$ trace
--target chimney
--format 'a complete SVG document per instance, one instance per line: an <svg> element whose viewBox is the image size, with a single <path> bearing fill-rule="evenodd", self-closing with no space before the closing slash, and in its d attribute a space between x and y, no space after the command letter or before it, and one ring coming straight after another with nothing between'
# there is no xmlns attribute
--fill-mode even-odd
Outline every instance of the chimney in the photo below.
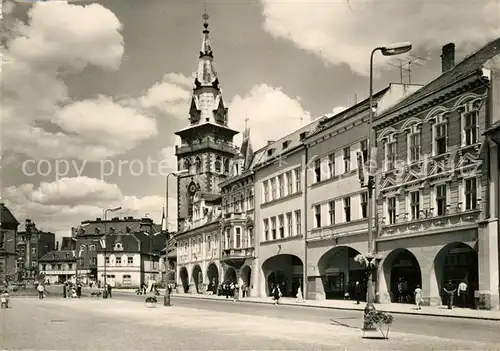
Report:
<svg viewBox="0 0 500 351"><path fill-rule="evenodd" d="M58 251L59 251L59 241L56 242L56 246L55 250Z"/></svg>
<svg viewBox="0 0 500 351"><path fill-rule="evenodd" d="M453 43L448 43L442 47L441 61L442 65L442 73L443 73L453 68L455 64L455 44Z"/></svg>

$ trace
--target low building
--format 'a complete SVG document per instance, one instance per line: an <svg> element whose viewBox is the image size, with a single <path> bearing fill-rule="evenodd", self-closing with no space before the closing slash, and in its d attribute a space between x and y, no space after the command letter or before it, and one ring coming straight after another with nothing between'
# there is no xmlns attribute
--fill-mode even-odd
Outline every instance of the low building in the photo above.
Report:
<svg viewBox="0 0 500 351"><path fill-rule="evenodd" d="M53 284L60 284L68 281L75 282L76 272L76 259L75 252L71 250L61 250L57 251L52 251L44 255L38 260L40 277L44 281Z"/></svg>
<svg viewBox="0 0 500 351"><path fill-rule="evenodd" d="M149 284L153 282L161 283L161 269L159 260L161 250L164 249L166 241L166 234L161 232L153 233L140 231L135 233L127 232L111 232L102 237L97 252L97 276L101 284L107 283L116 288L136 288L145 284ZM102 247L103 240L106 244Z"/></svg>
<svg viewBox="0 0 500 351"><path fill-rule="evenodd" d="M229 281L236 282L247 290L251 296L257 294L255 282L259 268L256 264L255 255L254 216L254 192L253 173L251 169L254 154L252 149L249 129L244 132L240 152L231 162L231 170L228 178L219 184L222 194L221 243L221 281Z"/></svg>
<svg viewBox="0 0 500 351"><path fill-rule="evenodd" d="M499 89L498 64L491 64L500 57L500 39L497 39L455 64L455 44L444 45L442 52L442 72L438 77L410 96L377 117L373 125L377 136L379 169L377 181L380 190L377 201L379 223L376 249L381 258L378 280L378 295L381 301L401 301L398 282L403 281L408 288L403 297L411 296L416 284L421 286L426 304L440 304L444 302L443 286L450 280L456 287L461 281L468 285L464 300L458 303L488 309L499 309L499 221L498 146L494 142L494 128L488 132L490 140L486 138L485 131L499 121Z"/></svg>
<svg viewBox="0 0 500 351"><path fill-rule="evenodd" d="M17 239L17 248L19 256L19 264L23 271L22 276L25 278L36 277L38 272L39 264L39 259L48 253L54 250L58 250L60 248L56 248L55 234L50 232L45 232L37 228L35 223L30 220L32 219L26 219L19 229Z"/></svg>
<svg viewBox="0 0 500 351"><path fill-rule="evenodd" d="M10 210L6 207L4 203L0 203L0 282L16 279L17 271L17 252L16 248L17 242L17 232L19 223Z"/></svg>
<svg viewBox="0 0 500 351"><path fill-rule="evenodd" d="M153 223L153 220L149 218L143 218L125 217L123 218L115 217L109 220L104 220L100 218L93 220L82 221L80 226L72 228L72 237L76 240L75 249L78 257L78 271L79 279L85 282L98 280L97 271L97 252L100 248L100 239L107 233L118 233L129 234L141 231L151 232L155 233L160 231L161 226Z"/></svg>
<svg viewBox="0 0 500 351"><path fill-rule="evenodd" d="M220 251L221 210L220 208L221 200L220 196L211 194L205 194L198 190L193 196L193 201L192 218L186 218L183 230L179 231L175 237L177 244L177 267L176 278L177 284L180 290L186 293L202 293L206 292L210 281L219 281L219 273L221 269L219 257Z"/></svg>

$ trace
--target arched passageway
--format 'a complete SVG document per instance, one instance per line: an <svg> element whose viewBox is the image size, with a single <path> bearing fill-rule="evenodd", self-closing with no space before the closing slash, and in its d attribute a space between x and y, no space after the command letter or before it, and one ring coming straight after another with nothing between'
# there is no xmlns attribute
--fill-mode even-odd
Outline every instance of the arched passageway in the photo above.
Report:
<svg viewBox="0 0 500 351"><path fill-rule="evenodd" d="M262 268L266 283L266 291L267 295L271 295L273 284L278 284L284 297L293 297L296 295L298 287L303 285L303 263L301 259L295 255L283 254L281 255L274 256L268 259L262 264Z"/></svg>
<svg viewBox="0 0 500 351"><path fill-rule="evenodd" d="M208 288L210 292L211 290L213 294L217 294L217 288L219 284L219 274L217 266L213 263L210 263L207 268Z"/></svg>
<svg viewBox="0 0 500 351"><path fill-rule="evenodd" d="M245 266L242 270L242 272L241 277L244 285L243 296L244 297L248 296L248 292L249 292L252 286L251 275L251 269L249 266Z"/></svg>
<svg viewBox="0 0 500 351"><path fill-rule="evenodd" d="M203 292L202 286L203 282L203 274L201 269L199 265L195 265L193 269L193 273L192 275L194 283L196 288L196 292L199 294Z"/></svg>
<svg viewBox="0 0 500 351"><path fill-rule="evenodd" d="M183 266L180 270L179 274L184 293L187 293L189 289L188 270L184 267Z"/></svg>
<svg viewBox="0 0 500 351"><path fill-rule="evenodd" d="M232 267L227 267L225 274L224 281L227 282L231 283L231 282L236 284L237 282L237 277L236 270Z"/></svg>
<svg viewBox="0 0 500 351"><path fill-rule="evenodd" d="M461 242L456 242L448 244L441 249L434 260L434 269L443 305L447 303L447 297L442 288L450 281L456 290L461 282L465 282L467 286L466 293L459 296L455 292L454 305L465 307L474 307L474 293L478 288L478 252L466 244Z"/></svg>
<svg viewBox="0 0 500 351"><path fill-rule="evenodd" d="M391 297L391 302L408 303L414 303L414 291L417 286L422 287L422 278L420 266L415 256L408 249L399 248L390 252L383 262L383 270L389 293ZM424 295L429 294L429 292L424 292Z"/></svg>
<svg viewBox="0 0 500 351"><path fill-rule="evenodd" d="M366 292L366 269L353 259L360 253L356 250L347 246L339 246L331 249L324 254L318 261L318 267L325 296L326 299L343 299L348 292L350 298L354 299L356 295L355 292L355 284L357 281L361 284L363 292ZM363 297L367 293L362 293Z"/></svg>

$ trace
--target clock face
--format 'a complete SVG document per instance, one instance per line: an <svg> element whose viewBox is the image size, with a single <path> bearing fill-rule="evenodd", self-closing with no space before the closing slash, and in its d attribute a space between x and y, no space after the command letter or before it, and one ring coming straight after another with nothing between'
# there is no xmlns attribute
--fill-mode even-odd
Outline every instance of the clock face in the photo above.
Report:
<svg viewBox="0 0 500 351"><path fill-rule="evenodd" d="M195 193L197 188L195 184L193 183L191 183L188 188L189 193L193 194Z"/></svg>

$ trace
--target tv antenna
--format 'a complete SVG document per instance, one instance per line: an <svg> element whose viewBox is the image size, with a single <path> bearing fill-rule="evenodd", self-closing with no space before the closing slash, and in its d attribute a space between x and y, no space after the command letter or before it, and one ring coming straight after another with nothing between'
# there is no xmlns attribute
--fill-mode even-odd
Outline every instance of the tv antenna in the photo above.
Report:
<svg viewBox="0 0 500 351"><path fill-rule="evenodd" d="M396 59L400 62L397 64L391 63L387 63L390 65L399 69L400 73L400 83L404 83L404 79L405 73L405 71L408 79L408 84L411 84L411 80L412 66L415 65L419 66L423 66L424 65L419 62L421 60L424 61L428 60L424 58L419 56L409 55L410 56L406 59Z"/></svg>

